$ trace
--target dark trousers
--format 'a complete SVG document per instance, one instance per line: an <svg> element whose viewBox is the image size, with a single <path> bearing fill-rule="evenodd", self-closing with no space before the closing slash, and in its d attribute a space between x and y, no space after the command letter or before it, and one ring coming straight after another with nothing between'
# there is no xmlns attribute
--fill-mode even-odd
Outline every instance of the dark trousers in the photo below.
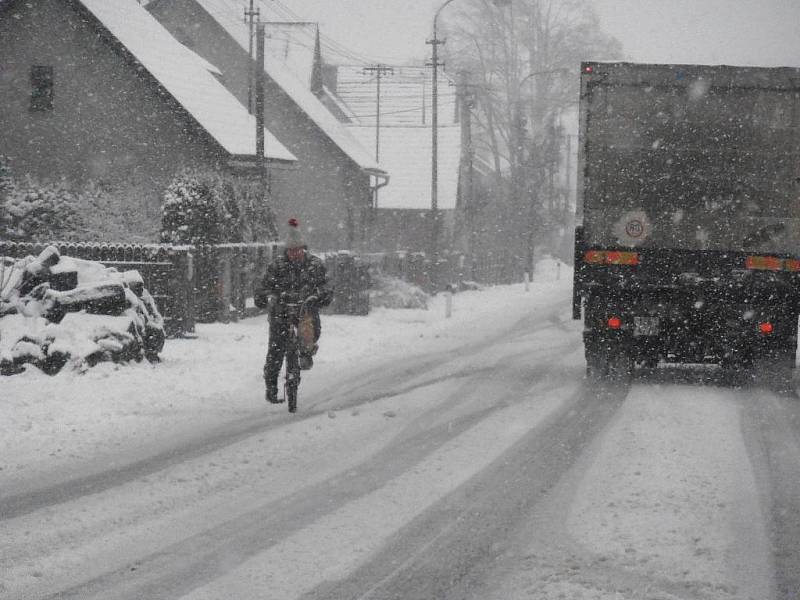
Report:
<svg viewBox="0 0 800 600"><path fill-rule="evenodd" d="M267 385L273 385L277 386L277 380L285 358L289 333L290 321L284 318L273 316L270 317L269 330L269 341L268 350L264 367L264 377ZM311 313L314 320L314 330L315 342L319 340L321 333L321 325L318 311L312 309ZM296 365L288 365L289 369Z"/></svg>

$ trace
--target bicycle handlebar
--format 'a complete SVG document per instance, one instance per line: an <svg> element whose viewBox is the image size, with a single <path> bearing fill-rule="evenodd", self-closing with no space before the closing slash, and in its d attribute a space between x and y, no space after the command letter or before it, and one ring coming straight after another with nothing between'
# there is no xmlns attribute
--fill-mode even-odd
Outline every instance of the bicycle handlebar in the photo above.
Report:
<svg viewBox="0 0 800 600"><path fill-rule="evenodd" d="M318 296L314 295L310 295L303 300L289 299L283 292L282 297L270 296L273 305L281 305L287 307L301 307L314 301L318 300Z"/></svg>

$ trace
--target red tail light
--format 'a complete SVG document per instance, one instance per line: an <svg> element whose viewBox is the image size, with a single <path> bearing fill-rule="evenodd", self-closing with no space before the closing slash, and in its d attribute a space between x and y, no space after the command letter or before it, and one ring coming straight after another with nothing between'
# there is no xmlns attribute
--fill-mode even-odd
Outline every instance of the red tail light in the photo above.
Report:
<svg viewBox="0 0 800 600"><path fill-rule="evenodd" d="M639 265L639 254L635 252L619 251L587 250L584 255L584 261L589 264L598 265Z"/></svg>
<svg viewBox="0 0 800 600"><path fill-rule="evenodd" d="M606 264L615 265L637 265L639 261L638 258L638 254L634 252L608 251L606 254Z"/></svg>
<svg viewBox="0 0 800 600"><path fill-rule="evenodd" d="M763 335L768 335L774 332L774 327L772 323L768 322L761 322L758 326L759 331Z"/></svg>
<svg viewBox="0 0 800 600"><path fill-rule="evenodd" d="M610 329L616 330L621 328L622 322L620 318L615 316L612 316L607 319L607 324Z"/></svg>
<svg viewBox="0 0 800 600"><path fill-rule="evenodd" d="M745 265L747 269L756 270L761 270L780 271L783 267L783 260L777 257L769 256L747 256L746 258Z"/></svg>
<svg viewBox="0 0 800 600"><path fill-rule="evenodd" d="M590 250L585 253L584 258L585 262L591 264L603 264L605 261L605 253L602 251Z"/></svg>
<svg viewBox="0 0 800 600"><path fill-rule="evenodd" d="M800 260L794 259L785 259L784 266L785 270L792 272L800 272Z"/></svg>

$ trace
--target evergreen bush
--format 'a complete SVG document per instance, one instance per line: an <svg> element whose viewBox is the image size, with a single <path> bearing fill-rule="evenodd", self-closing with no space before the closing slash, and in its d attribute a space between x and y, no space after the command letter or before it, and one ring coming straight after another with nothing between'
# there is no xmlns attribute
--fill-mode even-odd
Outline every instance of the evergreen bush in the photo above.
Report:
<svg viewBox="0 0 800 600"><path fill-rule="evenodd" d="M239 181L230 176L194 170L188 170L178 174L163 195L161 242L177 244L206 244L229 243L275 239L276 235L273 215L267 204L261 198L256 184Z"/></svg>
<svg viewBox="0 0 800 600"><path fill-rule="evenodd" d="M65 180L43 182L27 175L22 182L13 178L7 161L0 157L0 239L34 242L75 239L81 230L81 220L77 211L77 196Z"/></svg>

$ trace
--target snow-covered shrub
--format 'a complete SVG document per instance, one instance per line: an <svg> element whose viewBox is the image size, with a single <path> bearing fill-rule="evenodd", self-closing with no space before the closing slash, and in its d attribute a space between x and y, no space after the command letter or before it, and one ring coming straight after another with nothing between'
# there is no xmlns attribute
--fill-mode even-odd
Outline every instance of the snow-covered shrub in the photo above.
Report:
<svg viewBox="0 0 800 600"><path fill-rule="evenodd" d="M372 275L372 287L370 291L370 306L374 307L427 309L429 296L420 288L399 278L391 277L379 272Z"/></svg>
<svg viewBox="0 0 800 600"><path fill-rule="evenodd" d="M77 197L67 182L62 180L46 182L39 181L29 176L20 181L13 178L6 162L0 158L0 238L18 241L46 241L54 239L75 239L81 228L81 221L77 212Z"/></svg>
<svg viewBox="0 0 800 600"><path fill-rule="evenodd" d="M244 242L263 242L271 240L276 240L278 236L274 214L264 196L260 184L246 181L229 181L227 186L231 194L235 199L239 208L242 237Z"/></svg>
<svg viewBox="0 0 800 600"><path fill-rule="evenodd" d="M96 262L60 256L57 250L51 245L37 257L30 256L17 260L0 257L0 373L7 374L19 371L25 363L32 363L49 373L56 373L67 363L81 369L103 360L121 361L146 359L156 361L164 343L163 320L138 271L120 272Z"/></svg>
<svg viewBox="0 0 800 600"><path fill-rule="evenodd" d="M161 238L162 242L178 244L208 244L249 241L260 238L263 242L267 235L274 235L274 218L265 203L259 201L255 187L235 180L231 177L215 173L187 170L178 175L164 193L162 208L162 223Z"/></svg>
<svg viewBox="0 0 800 600"><path fill-rule="evenodd" d="M77 209L83 225L81 241L89 241L115 243L150 243L157 238L160 218L145 199L148 195L147 191L134 184L118 185L114 183L90 180L75 191L78 198L78 205Z"/></svg>
<svg viewBox="0 0 800 600"><path fill-rule="evenodd" d="M0 154L0 203L5 199L6 195L13 187L13 181L8 163L8 159L4 156Z"/></svg>

